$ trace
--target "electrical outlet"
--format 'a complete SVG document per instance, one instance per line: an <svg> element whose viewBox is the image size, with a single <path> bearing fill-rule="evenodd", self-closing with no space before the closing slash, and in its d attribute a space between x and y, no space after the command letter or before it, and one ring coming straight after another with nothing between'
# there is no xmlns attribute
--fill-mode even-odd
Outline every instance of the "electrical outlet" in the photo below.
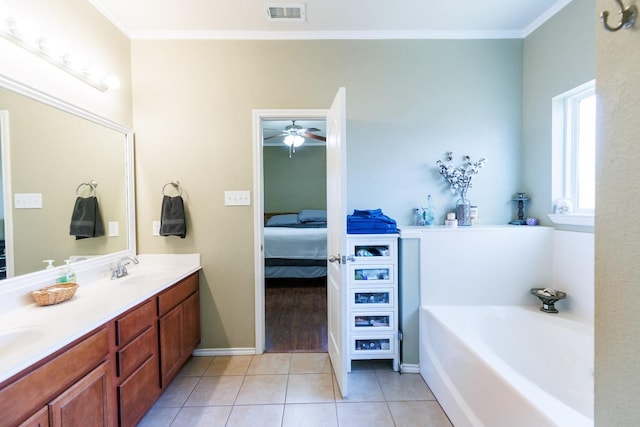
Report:
<svg viewBox="0 0 640 427"><path fill-rule="evenodd" d="M250 195L250 191L225 191L225 206L247 206L251 204Z"/></svg>
<svg viewBox="0 0 640 427"><path fill-rule="evenodd" d="M152 221L152 235L155 236L159 236L160 234L160 228L161 222L159 221Z"/></svg>

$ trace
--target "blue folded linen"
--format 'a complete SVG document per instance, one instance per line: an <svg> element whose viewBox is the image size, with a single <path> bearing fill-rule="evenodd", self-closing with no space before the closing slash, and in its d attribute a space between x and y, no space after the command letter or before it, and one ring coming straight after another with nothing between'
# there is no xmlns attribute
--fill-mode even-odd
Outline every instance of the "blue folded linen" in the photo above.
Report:
<svg viewBox="0 0 640 427"><path fill-rule="evenodd" d="M380 208L373 210L354 210L353 215L347 215L347 233L352 234L388 234L397 232L397 224L395 220L383 214Z"/></svg>

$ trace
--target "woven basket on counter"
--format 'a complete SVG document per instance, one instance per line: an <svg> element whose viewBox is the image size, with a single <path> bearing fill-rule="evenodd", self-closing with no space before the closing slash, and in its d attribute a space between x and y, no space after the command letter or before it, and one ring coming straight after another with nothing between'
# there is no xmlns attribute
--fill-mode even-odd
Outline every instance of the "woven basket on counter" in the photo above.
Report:
<svg viewBox="0 0 640 427"><path fill-rule="evenodd" d="M56 304L63 302L73 297L78 287L78 283L62 283L54 285L38 290L32 291L31 294L36 303L40 306L44 306Z"/></svg>

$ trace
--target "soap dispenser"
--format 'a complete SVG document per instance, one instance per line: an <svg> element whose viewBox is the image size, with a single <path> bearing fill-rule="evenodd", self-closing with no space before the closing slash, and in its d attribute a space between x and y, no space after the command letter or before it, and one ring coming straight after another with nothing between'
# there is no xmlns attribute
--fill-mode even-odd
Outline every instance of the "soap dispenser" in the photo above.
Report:
<svg viewBox="0 0 640 427"><path fill-rule="evenodd" d="M50 259L46 259L48 260L43 260L44 263L48 263L48 265L44 268L47 269L51 269L55 268L53 264L53 262L56 260Z"/></svg>
<svg viewBox="0 0 640 427"><path fill-rule="evenodd" d="M63 271L63 275L60 277L59 282L62 283L75 283L76 281L76 275L74 271L72 269L70 265L70 261L71 260L68 259L64 260L64 261L66 265Z"/></svg>

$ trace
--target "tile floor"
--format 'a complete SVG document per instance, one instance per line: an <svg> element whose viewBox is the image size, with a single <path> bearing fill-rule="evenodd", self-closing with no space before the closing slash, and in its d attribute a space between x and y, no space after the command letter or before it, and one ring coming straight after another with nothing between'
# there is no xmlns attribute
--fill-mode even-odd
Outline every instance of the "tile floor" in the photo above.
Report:
<svg viewBox="0 0 640 427"><path fill-rule="evenodd" d="M245 356L192 357L138 426L193 426L310 427L358 427L415 426L438 427L452 425L422 378L419 374L399 374L391 369L390 361L355 361L350 376L350 395L345 400L341 397L336 385L327 353L266 353L261 355Z"/></svg>

